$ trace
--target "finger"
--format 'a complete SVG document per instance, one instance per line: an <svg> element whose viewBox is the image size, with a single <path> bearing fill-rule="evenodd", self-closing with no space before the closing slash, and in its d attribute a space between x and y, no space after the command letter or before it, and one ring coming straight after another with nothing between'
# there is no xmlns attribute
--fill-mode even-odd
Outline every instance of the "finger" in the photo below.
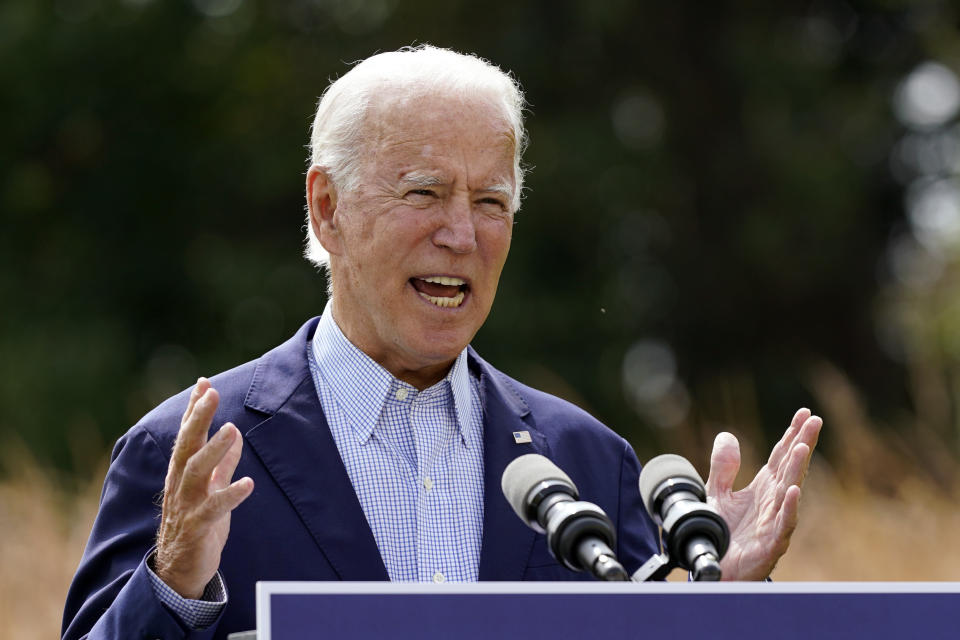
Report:
<svg viewBox="0 0 960 640"><path fill-rule="evenodd" d="M803 481L809 458L809 449L805 443L798 443L794 447L787 459L787 462L777 480L777 489L775 507L780 509L787 493L791 487L796 486L799 488Z"/></svg>
<svg viewBox="0 0 960 640"><path fill-rule="evenodd" d="M822 419L818 416L812 415L804 422L800 431L797 441L807 445L811 453L816 446L822 429L823 423Z"/></svg>
<svg viewBox="0 0 960 640"><path fill-rule="evenodd" d="M799 521L799 503L801 495L801 490L799 486L793 485L788 488L785 494L783 502L776 519L776 533L777 539L780 545L785 545L789 540Z"/></svg>
<svg viewBox="0 0 960 640"><path fill-rule="evenodd" d="M801 428L810 416L811 412L806 408L801 408L794 415L789 426L780 440L774 447L771 452L768 462L768 467L772 472L776 473L787 454L790 450Z"/></svg>
<svg viewBox="0 0 960 640"><path fill-rule="evenodd" d="M805 452L805 456L802 461L801 471L799 476L795 481L796 484L801 485L807 473L812 457L813 451L817 444L822 427L822 419L817 416L811 416L804 424L800 433L797 439L797 443L794 448L798 447L802 445L806 447Z"/></svg>
<svg viewBox="0 0 960 640"><path fill-rule="evenodd" d="M714 497L732 490L738 472L740 467L741 459L739 444L735 436L727 432L721 432L716 436L711 456L710 470L706 486L707 494Z"/></svg>
<svg viewBox="0 0 960 640"><path fill-rule="evenodd" d="M242 451L243 441L242 436L238 433L230 447L224 456L216 466L213 471L211 479L211 486L216 490L226 488L229 484L240 460ZM231 428L236 429L232 424Z"/></svg>
<svg viewBox="0 0 960 640"><path fill-rule="evenodd" d="M216 491L207 502L205 510L205 518L209 520L215 520L227 514L238 506L252 493L254 486L253 480L249 477L245 477L240 479L223 489Z"/></svg>
<svg viewBox="0 0 960 640"><path fill-rule="evenodd" d="M164 504L166 504L170 496L179 488L184 468L191 452L184 443L186 437L184 433L189 427L189 423L195 419L195 413L198 405L211 387L208 379L200 377L191 392L187 408L184 413L181 422L181 426L173 446L164 485Z"/></svg>
<svg viewBox="0 0 960 640"><path fill-rule="evenodd" d="M184 491L201 491L205 497L209 487L213 471L225 456L239 436L239 432L231 423L227 423L196 453L189 460L186 465L181 486Z"/></svg>
<svg viewBox="0 0 960 640"><path fill-rule="evenodd" d="M188 419L192 412L197 401L211 385L208 379L200 376L190 395L188 405L183 415L181 423L182 425Z"/></svg>
<svg viewBox="0 0 960 640"><path fill-rule="evenodd" d="M207 442L207 434L218 405L219 399L217 391L210 386L197 401L191 414L183 423L178 434L171 460L171 466L175 465L180 468L186 465L188 459L198 451Z"/></svg>

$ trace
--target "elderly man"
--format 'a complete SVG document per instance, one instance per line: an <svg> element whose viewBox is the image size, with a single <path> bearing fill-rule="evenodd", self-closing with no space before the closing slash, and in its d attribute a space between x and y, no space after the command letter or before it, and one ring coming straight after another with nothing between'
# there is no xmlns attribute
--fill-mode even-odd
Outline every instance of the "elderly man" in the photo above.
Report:
<svg viewBox="0 0 960 640"><path fill-rule="evenodd" d="M479 58L426 46L370 57L330 86L319 103L312 138L312 164L306 175L310 258L328 267L331 299L321 318L309 321L293 338L254 361L199 383L153 410L117 442L103 492L101 507L66 604L63 638L217 638L253 626L255 580L583 580L556 563L541 537L516 518L498 489L504 466L522 453L544 453L570 474L585 498L603 507L617 527L617 555L631 572L657 551L657 532L643 509L637 486L639 463L626 442L578 408L512 380L485 362L468 345L489 313L508 252L521 189L522 96L513 79ZM801 409L755 480L743 492L730 493L739 465L739 446L729 433L717 437L708 484L709 497L730 523L733 541L723 564L725 578L765 579L784 550L797 521L799 488L822 422Z"/></svg>

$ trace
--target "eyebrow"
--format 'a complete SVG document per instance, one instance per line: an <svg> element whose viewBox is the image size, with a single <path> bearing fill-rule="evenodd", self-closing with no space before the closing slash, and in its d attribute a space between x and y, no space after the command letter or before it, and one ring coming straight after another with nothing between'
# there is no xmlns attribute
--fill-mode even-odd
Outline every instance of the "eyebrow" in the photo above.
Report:
<svg viewBox="0 0 960 640"><path fill-rule="evenodd" d="M411 172L404 175L400 178L400 182L404 184L409 184L419 188L438 186L445 184L444 180L441 177L420 172ZM499 194L508 199L513 199L513 187L505 183L495 183L476 190L480 193L494 193Z"/></svg>
<svg viewBox="0 0 960 640"><path fill-rule="evenodd" d="M491 185L478 189L478 192L485 193L498 193L509 199L513 197L513 188L507 184L500 183Z"/></svg>
<svg viewBox="0 0 960 640"><path fill-rule="evenodd" d="M403 183L411 184L418 187L426 187L442 185L443 181L440 177L418 172L411 172L401 177L400 182Z"/></svg>

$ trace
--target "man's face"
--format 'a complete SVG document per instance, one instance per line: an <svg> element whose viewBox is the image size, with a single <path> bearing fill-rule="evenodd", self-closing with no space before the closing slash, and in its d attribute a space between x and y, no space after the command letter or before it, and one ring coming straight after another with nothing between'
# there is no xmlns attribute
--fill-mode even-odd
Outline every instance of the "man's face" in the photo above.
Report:
<svg viewBox="0 0 960 640"><path fill-rule="evenodd" d="M329 247L334 287L333 309L336 321L351 341L396 376L422 388L438 380L482 325L490 310L510 244L513 220L512 202L515 189L513 132L501 110L486 102L429 96L384 101L372 109L367 121L371 134L356 190L338 194L332 217L334 230Z"/></svg>

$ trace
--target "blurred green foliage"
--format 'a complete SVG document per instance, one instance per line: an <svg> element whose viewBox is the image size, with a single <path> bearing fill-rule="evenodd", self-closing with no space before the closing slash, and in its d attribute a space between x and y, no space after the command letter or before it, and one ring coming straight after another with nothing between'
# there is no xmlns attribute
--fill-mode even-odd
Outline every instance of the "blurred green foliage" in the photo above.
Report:
<svg viewBox="0 0 960 640"><path fill-rule="evenodd" d="M195 380L260 355L324 308L324 280L301 258L306 141L314 104L329 80L371 53L422 41L478 54L517 74L530 100L529 188L494 312L474 343L483 354L510 374L579 402L647 452L676 440L659 423L723 422L726 390L747 379L763 424L778 432L796 406L813 402L803 380L808 363L825 358L851 374L880 415L894 415L912 402L902 363L879 347L873 311L886 277L883 265L890 233L903 224L902 188L888 170L888 156L901 130L889 107L894 87L917 63L932 57L958 68L957 11L945 2L731 2L691 3L348 0L6 0L0 8L0 407L0 438L17 437L57 465L85 464L157 402ZM637 342L667 348L666 369L676 368L672 388L643 392L674 399L673 418L636 404L624 384L625 356Z"/></svg>

